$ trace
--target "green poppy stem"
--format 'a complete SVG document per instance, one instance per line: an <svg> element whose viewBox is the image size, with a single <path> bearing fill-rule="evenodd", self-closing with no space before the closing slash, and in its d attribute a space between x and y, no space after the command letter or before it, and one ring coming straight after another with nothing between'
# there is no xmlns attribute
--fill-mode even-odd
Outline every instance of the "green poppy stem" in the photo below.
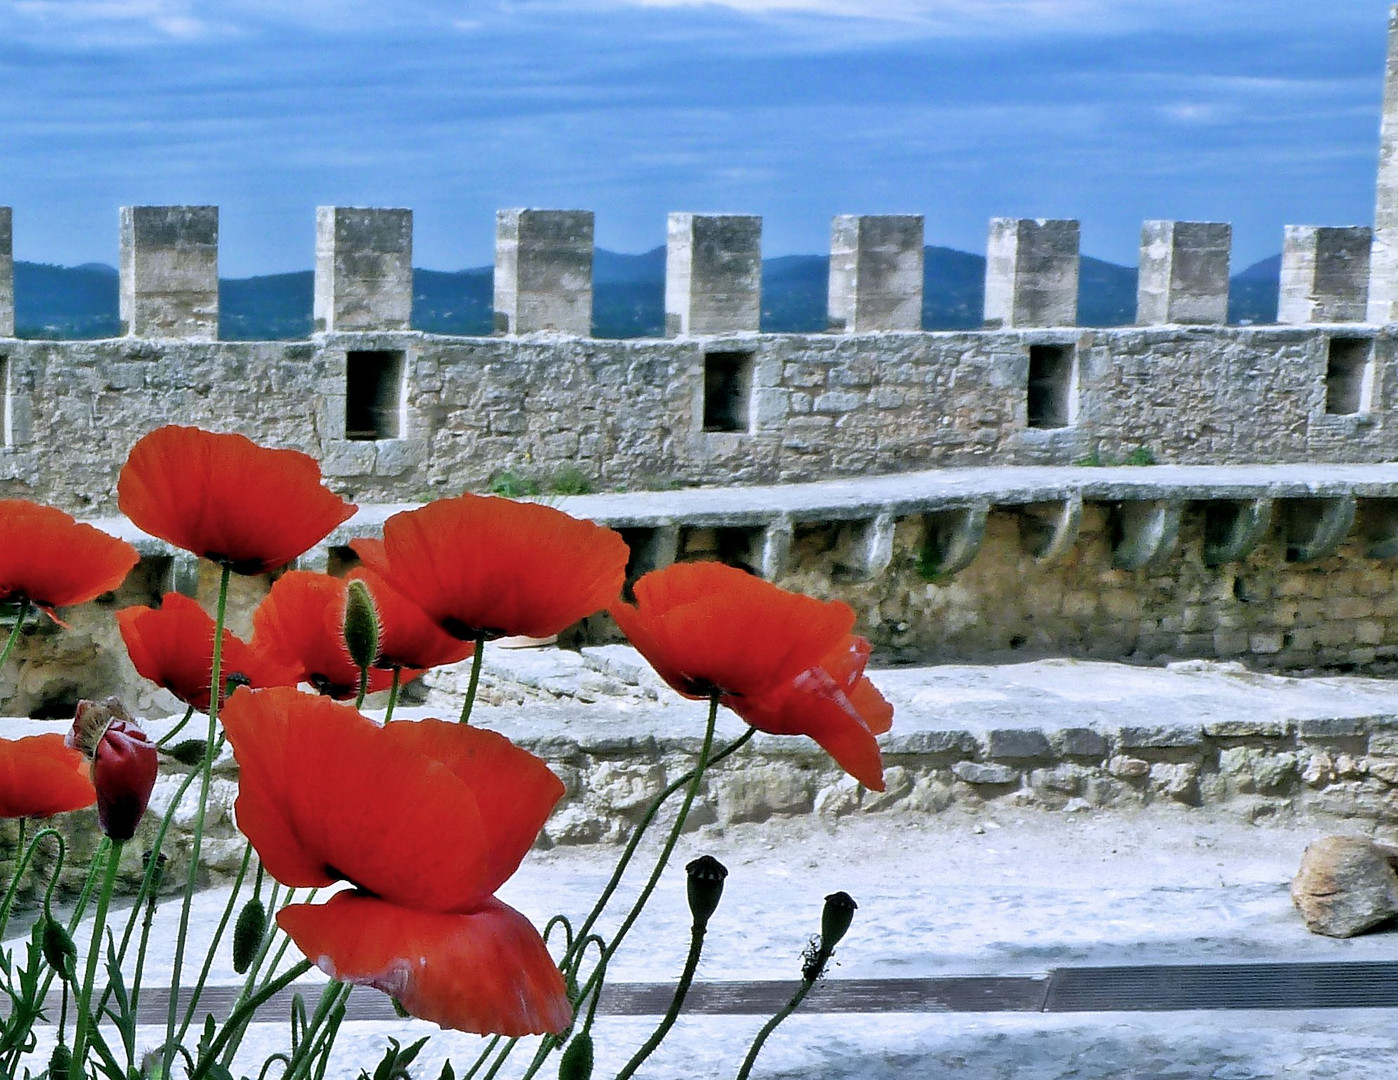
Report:
<svg viewBox="0 0 1398 1080"><path fill-rule="evenodd" d="M170 744L173 740L189 722L194 714L194 708L191 704L187 709L181 721L161 738L157 742L156 746L162 748Z"/></svg>
<svg viewBox="0 0 1398 1080"><path fill-rule="evenodd" d="M393 670L393 675L388 702L383 723L387 725L391 721L398 697L400 689L402 671L401 667L395 666Z"/></svg>
<svg viewBox="0 0 1398 1080"><path fill-rule="evenodd" d="M95 1026L96 1018L91 1016L91 1001L97 966L102 950L102 938L124 841L114 841L107 854L107 863L94 920L93 931L86 962L86 969L77 1007L73 1051L73 1061L78 1075L86 1075L85 1058L87 1047L89 1026Z"/></svg>
<svg viewBox="0 0 1398 1080"><path fill-rule="evenodd" d="M179 1019L179 996L177 989L180 985L194 892L198 881L200 857L218 726L217 721L221 695L222 636L225 624L231 569L226 563L221 568L214 632L210 685L211 693L206 749L200 772L200 794L189 857L189 867L182 899L181 912L171 973L171 988L162 1064L163 1075L170 1076L178 1043L174 1036Z"/></svg>
<svg viewBox="0 0 1398 1080"><path fill-rule="evenodd" d="M0 650L0 670L3 668L18 640L29 609L28 601L21 601L15 621L2 652Z"/></svg>
<svg viewBox="0 0 1398 1080"><path fill-rule="evenodd" d="M361 709L368 691L369 673L369 668L366 666L359 669L359 683L355 707L357 709Z"/></svg>
<svg viewBox="0 0 1398 1080"><path fill-rule="evenodd" d="M461 724L468 724L475 700L481 672L485 639L485 634L481 632L476 635L472 659L472 663L466 696L460 720Z"/></svg>
<svg viewBox="0 0 1398 1080"><path fill-rule="evenodd" d="M701 955L706 929L705 925L696 920L691 929L691 944L684 968L669 1007L657 1028L617 1076L616 1080L629 1080L661 1043L675 1023L691 985ZM594 996L600 996L600 990Z"/></svg>
<svg viewBox="0 0 1398 1080"><path fill-rule="evenodd" d="M801 985L786 1005L771 1018L758 1033L737 1075L737 1080L747 1080L747 1079L766 1040L779 1024L796 1010L815 984L815 980L803 980Z"/></svg>
<svg viewBox="0 0 1398 1080"><path fill-rule="evenodd" d="M224 1024L220 1032L189 1076L189 1080L201 1080L215 1063L225 1044L235 1031L239 1031L260 1005L309 971L313 966L309 960L304 960L295 965L279 978L269 983L248 998L235 1009Z"/></svg>

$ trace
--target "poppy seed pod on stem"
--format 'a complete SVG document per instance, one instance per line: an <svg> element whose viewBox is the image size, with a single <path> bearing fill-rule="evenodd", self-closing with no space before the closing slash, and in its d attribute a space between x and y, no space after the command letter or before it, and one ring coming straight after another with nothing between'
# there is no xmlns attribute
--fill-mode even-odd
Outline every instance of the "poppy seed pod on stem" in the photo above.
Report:
<svg viewBox="0 0 1398 1080"><path fill-rule="evenodd" d="M704 927L717 908L721 898L728 870L715 857L704 855L686 865L688 902L696 926Z"/></svg>
<svg viewBox="0 0 1398 1080"><path fill-rule="evenodd" d="M139 728L125 721L115 720L110 723L97 745L92 761L92 777L97 799L99 823L104 833L115 842L130 840L146 810L158 772L158 751Z"/></svg>
<svg viewBox="0 0 1398 1080"><path fill-rule="evenodd" d="M851 925L854 913L858 905L848 893L841 891L826 896L822 916L821 937L823 950L832 951L847 932Z"/></svg>

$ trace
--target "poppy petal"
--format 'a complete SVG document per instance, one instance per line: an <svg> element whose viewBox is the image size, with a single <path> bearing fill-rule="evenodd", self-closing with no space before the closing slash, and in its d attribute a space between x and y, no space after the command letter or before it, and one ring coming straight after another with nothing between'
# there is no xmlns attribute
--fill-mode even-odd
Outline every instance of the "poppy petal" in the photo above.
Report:
<svg viewBox="0 0 1398 1080"><path fill-rule="evenodd" d="M492 899L465 915L413 911L355 891L339 892L324 905L289 905L277 914L278 923L309 959L333 978L358 985L370 985L391 995L412 1015L452 1030L510 1036L563 1032L573 1020L563 978L534 926L519 912Z"/></svg>
<svg viewBox="0 0 1398 1080"><path fill-rule="evenodd" d="M682 563L645 575L635 585L636 606L617 603L609 609L626 636L672 687L692 697L703 697L713 688L735 697L766 694L789 681L847 639L854 623L854 612L842 602L825 602L787 591L722 563Z"/></svg>
<svg viewBox="0 0 1398 1080"><path fill-rule="evenodd" d="M282 566L302 554L352 515L356 508L323 486L317 462L299 451L267 449L238 434L218 434L195 428L170 425L149 433L135 444L118 480L118 500L121 511L144 531L198 555L225 563L242 574L264 573Z"/></svg>
<svg viewBox="0 0 1398 1080"><path fill-rule="evenodd" d="M629 551L618 533L590 522L579 520L550 507L495 497L464 495L391 516L384 525L384 546L392 584L455 637L520 635L545 638L606 607L619 596Z"/></svg>
<svg viewBox="0 0 1398 1080"><path fill-rule="evenodd" d="M473 758L472 743L491 744L500 737L473 727L433 722L426 734L414 734L415 721L401 721L382 728L346 705L284 688L252 692L240 688L231 696L222 717L241 772L236 810L239 828L250 839L271 874L288 886L320 886L342 878L393 903L434 911L468 911L489 895L502 856L495 853L498 833L507 840L514 836L514 818L507 816L499 827L485 818L474 793L443 759ZM505 789L519 772L526 790L535 785L517 757L509 761L493 747L480 757L503 771L493 783ZM465 748L452 753L440 749L441 743ZM532 817L535 809L511 811Z"/></svg>
<svg viewBox="0 0 1398 1080"><path fill-rule="evenodd" d="M0 499L0 600L27 600L45 609L85 603L106 592L116 589L140 559L133 546L92 526L79 522L63 511L26 500Z"/></svg>
<svg viewBox="0 0 1398 1080"><path fill-rule="evenodd" d="M198 602L177 592L164 595L160 608L134 607L120 610L115 617L133 665L141 676L164 688L199 711L209 710L214 621ZM261 651L257 651L224 629L220 666L225 675L241 674L253 689L294 684L301 678L298 670L278 663Z"/></svg>
<svg viewBox="0 0 1398 1080"><path fill-rule="evenodd" d="M519 748L497 732L429 718L415 723L389 724L386 730L392 741L442 763L472 791L490 836L489 867L483 888L492 893L514 873L565 790L563 783L542 760Z"/></svg>
<svg viewBox="0 0 1398 1080"><path fill-rule="evenodd" d="M87 762L79 751L67 746L61 734L51 733L12 740L0 740L0 818L43 817L84 808L93 804L96 798Z"/></svg>

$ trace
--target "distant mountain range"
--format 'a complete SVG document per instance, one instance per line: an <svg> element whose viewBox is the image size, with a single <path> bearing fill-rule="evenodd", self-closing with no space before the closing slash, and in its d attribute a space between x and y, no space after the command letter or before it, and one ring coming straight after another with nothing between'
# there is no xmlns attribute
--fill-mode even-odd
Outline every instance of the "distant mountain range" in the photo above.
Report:
<svg viewBox="0 0 1398 1080"><path fill-rule="evenodd" d="M16 327L20 337L69 339L111 337L119 333L117 270L102 263L68 267L19 262L15 263ZM633 256L597 249L594 264L594 334L602 338L661 337L664 324L664 246ZM305 339L312 330L313 273L306 271L220 281L221 337L231 340ZM415 270L413 327L441 334L489 335L493 326L492 268L485 267L452 272ZM798 255L763 260L762 328L774 332L819 332L826 329L828 256ZM923 325L928 329L963 329L981 326L985 257L942 247L926 247ZM1135 317L1137 270L1084 256L1080 268L1079 323L1085 326L1130 325ZM1272 323L1276 319L1280 256L1272 256L1245 269L1231 279L1229 318L1232 323Z"/></svg>

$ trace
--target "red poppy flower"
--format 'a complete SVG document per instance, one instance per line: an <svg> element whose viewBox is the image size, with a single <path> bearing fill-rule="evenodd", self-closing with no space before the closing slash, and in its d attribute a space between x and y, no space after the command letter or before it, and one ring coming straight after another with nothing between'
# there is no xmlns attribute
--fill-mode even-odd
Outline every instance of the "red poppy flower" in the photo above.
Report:
<svg viewBox="0 0 1398 1080"><path fill-rule="evenodd" d="M230 698L223 722L241 771L236 820L270 874L287 886L322 886L344 879L356 887L321 906L291 905L280 912L277 920L302 950L332 977L379 988L399 1000L412 1014L458 1030L515 1035L563 1031L572 1020L565 985L539 934L523 916L493 898L493 893L516 869L565 788L543 762L492 731L436 720L406 721L379 727L350 707L282 688L253 693L240 689Z"/></svg>
<svg viewBox="0 0 1398 1080"><path fill-rule="evenodd" d="M474 653L474 643L451 637L426 615L418 605L396 589L381 569L386 563L382 541L361 539L350 542L350 546L365 564L348 573L347 580L362 580L369 588L379 620L379 652L375 667L423 670L461 661Z"/></svg>
<svg viewBox="0 0 1398 1080"><path fill-rule="evenodd" d="M893 711L863 674L869 652L868 642L851 634L855 616L848 606L791 593L734 568L715 563L685 563L645 575L635 584L636 605L615 602L609 610L625 634L668 684L688 698L706 698L712 693L753 727L775 734L804 734L813 738L847 771L873 790L883 790L882 764L875 736L889 729Z"/></svg>
<svg viewBox="0 0 1398 1080"><path fill-rule="evenodd" d="M117 492L121 511L145 532L246 575L264 573L283 566L312 547L357 510L322 485L319 467L313 458L297 451L262 448L239 434L216 434L192 427L165 426L138 440L120 473Z"/></svg>
<svg viewBox="0 0 1398 1080"><path fill-rule="evenodd" d="M103 593L116 589L140 558L134 547L90 525L80 523L61 510L24 500L0 499L0 601L30 602L51 613L52 608L88 602Z"/></svg>
<svg viewBox="0 0 1398 1080"><path fill-rule="evenodd" d="M91 806L96 798L87 762L80 752L66 745L63 735L53 733L0 741L0 818L43 817Z"/></svg>
<svg viewBox="0 0 1398 1080"><path fill-rule="evenodd" d="M449 634L463 640L520 635L540 638L553 635L611 603L620 594L629 550L618 533L543 505L467 494L389 517L384 528L383 564L369 563Z"/></svg>
<svg viewBox="0 0 1398 1080"><path fill-rule="evenodd" d="M171 692L179 699L199 711L208 711L211 701L210 683L215 622L197 601L175 592L164 595L161 608L131 607L118 612L116 618L131 661L140 675ZM242 674L252 688L296 685L301 673L254 648L224 629L220 664L224 678Z"/></svg>
<svg viewBox="0 0 1398 1080"><path fill-rule="evenodd" d="M307 681L321 693L341 700L357 696L361 672L352 659L344 638L347 580L305 571L290 571L278 579L253 614L253 647L296 672L295 681ZM392 684L391 672L371 668L368 681L368 692L386 689ZM419 676L420 670L403 671L404 682Z"/></svg>

